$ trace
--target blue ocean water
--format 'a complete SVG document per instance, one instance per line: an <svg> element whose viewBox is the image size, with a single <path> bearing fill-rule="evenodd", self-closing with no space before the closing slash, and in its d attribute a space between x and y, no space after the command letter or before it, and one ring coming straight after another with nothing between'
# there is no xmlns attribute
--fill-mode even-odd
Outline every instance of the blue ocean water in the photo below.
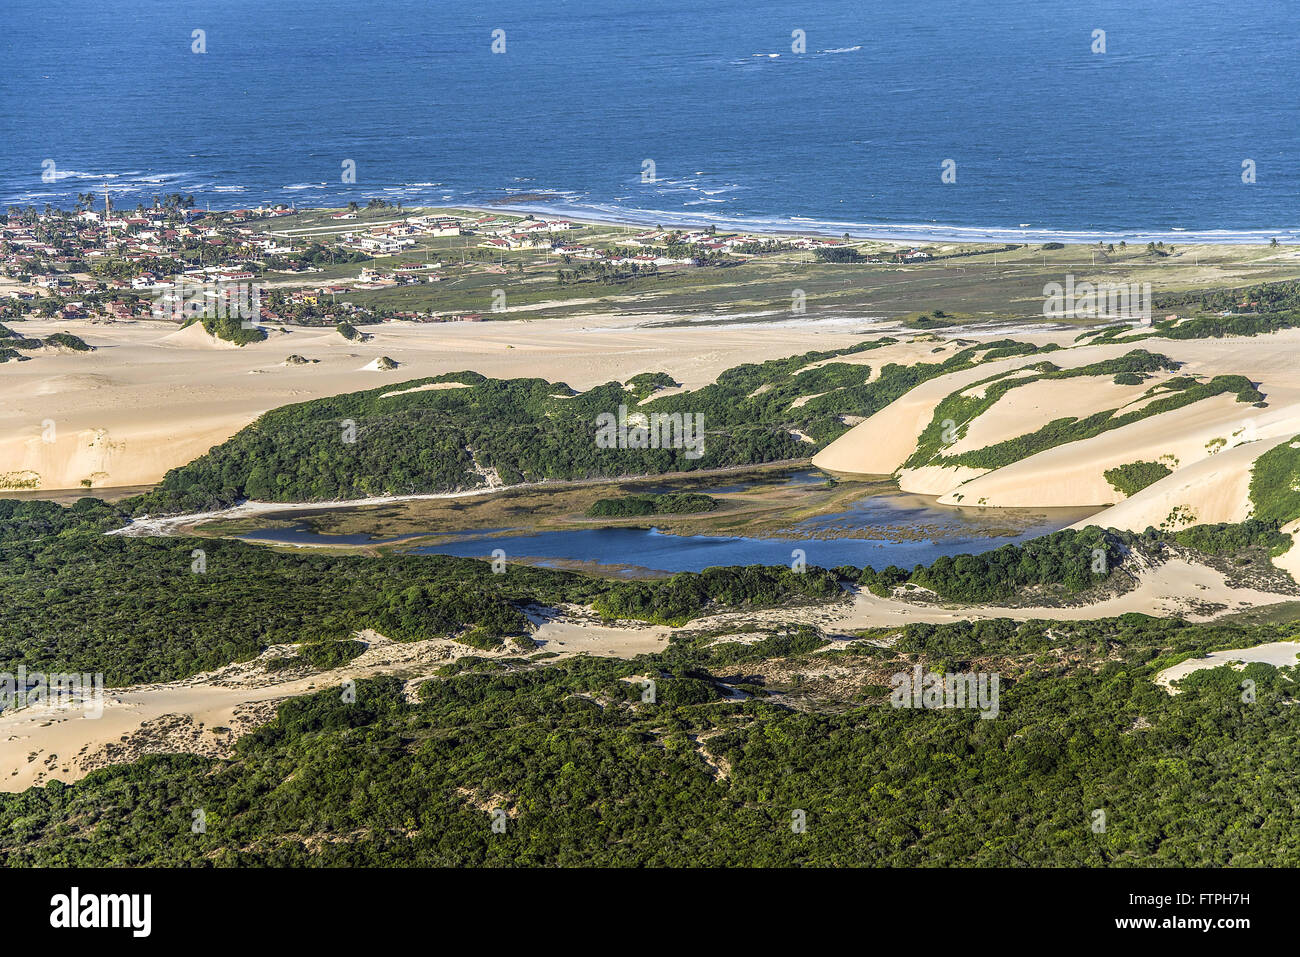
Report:
<svg viewBox="0 0 1300 957"><path fill-rule="evenodd" d="M826 230L898 237L1300 240L1300 60L1292 4L1268 0L1103 0L1082 4L1068 0L932 0L910 4L833 0L797 4L742 0L633 0L476 3L304 0L5 0L0 40L0 204L71 204L80 192L110 188L119 203L150 202L156 193L192 193L201 207L238 208L272 200L330 206L377 196L412 204L482 204L517 194L544 194L525 207L640 220ZM944 160L956 163L956 183L940 182ZM343 161L356 161L356 184L342 182ZM1094 30L1105 30L1106 53L1092 53ZM191 53L195 30L203 30L206 54ZM1256 182L1242 183L1244 161L1255 161ZM492 53L494 30L504 30L505 53ZM791 50L796 29L806 35L806 53ZM41 180L45 160L54 161L54 182ZM641 181L646 160L654 162L655 182Z"/></svg>

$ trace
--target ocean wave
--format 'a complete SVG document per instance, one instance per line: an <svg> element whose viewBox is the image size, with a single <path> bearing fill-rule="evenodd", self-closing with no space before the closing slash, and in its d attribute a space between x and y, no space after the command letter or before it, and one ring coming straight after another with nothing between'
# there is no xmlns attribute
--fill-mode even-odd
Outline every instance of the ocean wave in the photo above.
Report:
<svg viewBox="0 0 1300 957"><path fill-rule="evenodd" d="M308 204L327 208L368 194L398 196L409 205L462 205L490 207L494 199L528 193L548 198L510 204L513 211L649 226L661 223L684 226L707 226L762 233L797 233L875 239L905 243L999 242L1025 244L1048 242L1090 243L1103 242L1198 244L1266 244L1274 238L1286 245L1300 244L1300 227L1198 228L1193 226L1110 228L1066 228L1028 222L1023 212L1007 225L974 225L937 222L879 222L793 214L773 215L737 213L725 194L754 187L737 183L700 181L704 170L613 193L610 199L592 197L589 192L514 183L497 187L447 191L416 183L358 188L328 183L292 183L278 188L247 183L211 182L190 171L153 172L137 170L101 173L67 169L62 191L57 183L33 190L31 178L12 177L0 185L0 208L6 205L74 205L82 183L95 180L97 192L106 186L118 205L150 200L162 183L195 195L200 207L227 208L283 200L285 192L315 191L317 195ZM216 180L233 178L231 171L219 171Z"/></svg>
<svg viewBox="0 0 1300 957"><path fill-rule="evenodd" d="M1173 241L1182 244L1267 244L1273 237L1286 244L1300 243L1300 227L1266 229L1210 229L1175 232L1171 229L1096 230L1039 228L1026 229L1015 226L977 226L936 223L886 223L822 219L806 216L740 216L697 209L690 210L635 207L595 202L583 202L567 204L522 204L514 208L535 214L565 216L613 223L622 222L649 226L661 223L684 226L712 226L758 233L800 233L840 236L846 233L855 238L893 241L902 243L977 242L1036 243L1056 241L1073 243Z"/></svg>

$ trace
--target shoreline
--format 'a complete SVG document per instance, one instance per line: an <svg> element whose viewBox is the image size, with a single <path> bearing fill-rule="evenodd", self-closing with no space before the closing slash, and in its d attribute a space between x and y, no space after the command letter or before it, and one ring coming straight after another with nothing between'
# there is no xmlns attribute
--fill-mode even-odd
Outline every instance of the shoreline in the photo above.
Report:
<svg viewBox="0 0 1300 957"><path fill-rule="evenodd" d="M801 236L839 238L847 232L852 239L898 243L995 243L1000 242L1030 244L1048 242L1091 245L1100 242L1163 242L1181 245L1266 245L1276 237L1280 246L1300 245L1300 226L1240 229L1144 228L1126 230L1011 227L954 224L884 223L841 221L811 217L719 216L684 211L656 210L599 204L592 206L560 203L504 202L494 206L462 205L430 209L457 209L494 214L518 212L559 216L597 225L653 228L657 225L700 227L713 226L765 236Z"/></svg>
<svg viewBox="0 0 1300 957"><path fill-rule="evenodd" d="M545 490L681 478L719 476L750 471L790 469L813 466L808 458L747 465L645 476L620 476L499 485L442 493L415 493L393 496L376 496L363 499L282 503L248 500L227 508L208 512L155 516L145 515L133 519L126 525L102 534L134 537L172 535L177 529L217 519L236 519L277 513L354 508L407 502L453 500L516 491Z"/></svg>
<svg viewBox="0 0 1300 957"><path fill-rule="evenodd" d="M705 212L620 206L613 203L565 201L565 191L540 191L537 196L554 196L557 202L513 201L508 193L497 199L458 203L450 199L434 204L403 204L403 211L463 211L493 215L537 214L568 218L585 224L650 229L662 224L668 227L717 228L775 238L794 236L840 238L846 233L854 240L878 241L897 245L961 243L1006 243L1033 244L1051 242L1085 245L1124 241L1131 243L1163 242L1185 246L1218 245L1267 246L1275 237L1280 246L1300 246L1300 225L1227 229L1192 227L1087 228L983 225L950 223L898 223L840 220L812 216L716 215ZM227 213L260 205L296 204L294 196L274 197L270 190L247 199L244 204L226 207L208 203L203 208L214 213ZM320 197L321 205L306 205L298 212L343 209L347 201L332 206L333 198ZM119 201L145 197L147 190L118 190ZM7 196L4 205L31 205L21 197ZM47 193L44 201L59 207ZM59 199L74 202L74 193ZM380 199L386 191L378 186Z"/></svg>

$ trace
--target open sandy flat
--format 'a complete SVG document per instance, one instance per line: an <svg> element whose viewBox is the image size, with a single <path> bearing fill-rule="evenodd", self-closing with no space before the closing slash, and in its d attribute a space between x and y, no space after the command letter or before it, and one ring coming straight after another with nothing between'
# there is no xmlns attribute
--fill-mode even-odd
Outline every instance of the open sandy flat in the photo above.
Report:
<svg viewBox="0 0 1300 957"><path fill-rule="evenodd" d="M32 361L0 365L0 475L38 475L41 489L76 489L89 479L95 487L143 485L159 481L167 470L189 462L274 407L458 370L473 370L492 377L542 377L582 389L646 372L665 371L691 389L713 382L719 373L738 364L851 345L871 335L871 321L730 326L725 329L696 327L644 328L638 318L589 318L570 320L419 324L393 323L365 327L372 339L364 343L347 342L333 329L296 327L240 349L214 340L196 325L182 331L161 322L94 324L87 321L35 321L22 324L25 335L44 336L65 329L98 348L88 355L40 351ZM397 370L378 373L367 368L381 355L398 361ZM283 365L290 353L321 361L302 365ZM54 423L53 442L44 441L48 422Z"/></svg>

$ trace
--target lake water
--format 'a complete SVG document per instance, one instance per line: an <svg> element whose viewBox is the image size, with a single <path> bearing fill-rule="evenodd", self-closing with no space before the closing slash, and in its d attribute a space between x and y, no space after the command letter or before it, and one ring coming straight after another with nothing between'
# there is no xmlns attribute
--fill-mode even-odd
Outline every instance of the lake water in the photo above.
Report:
<svg viewBox="0 0 1300 957"><path fill-rule="evenodd" d="M377 197L413 204L480 204L524 194L547 194L523 207L635 219L827 230L914 239L935 235L1014 240L1085 237L1171 240L1300 238L1300 134L1295 5L1274 0L1187 0L1178 4L1055 0L939 0L917 5L830 0L804 5L637 0L412 4L387 0L228 0L216 5L157 0L6 0L0 78L0 203L71 205L79 192L111 188L119 204L150 203L155 193L191 193L201 207L231 209L274 200L318 207ZM343 183L343 161L356 162L356 184ZM940 181L944 160L956 163L956 182ZM1242 184L1242 163L1255 162L1256 182ZM1095 30L1105 30L1106 52L1093 53ZM505 33L505 53L491 52L495 30ZM803 31L806 52L794 52L794 31ZM199 29L206 53L191 53Z"/></svg>
<svg viewBox="0 0 1300 957"><path fill-rule="evenodd" d="M627 573L697 571L720 565L790 565L798 548L809 565L828 567L845 564L883 568L891 564L906 568L929 563L941 556L980 552L1053 532L1086 518L1091 509L1056 509L1040 512L942 508L915 496L892 491L865 496L844 512L805 521L788 537L732 537L667 534L652 528L611 527L511 533L509 529L487 529L449 534L430 529L429 534L447 535L447 541L410 548L410 552L488 559L500 548L508 559L550 566L574 562L604 566L628 566ZM255 541L301 544L399 544L411 537L378 539L364 533L333 535L314 532L309 521L297 519L287 527L243 533L240 537ZM789 475L789 484L807 484L807 472Z"/></svg>

